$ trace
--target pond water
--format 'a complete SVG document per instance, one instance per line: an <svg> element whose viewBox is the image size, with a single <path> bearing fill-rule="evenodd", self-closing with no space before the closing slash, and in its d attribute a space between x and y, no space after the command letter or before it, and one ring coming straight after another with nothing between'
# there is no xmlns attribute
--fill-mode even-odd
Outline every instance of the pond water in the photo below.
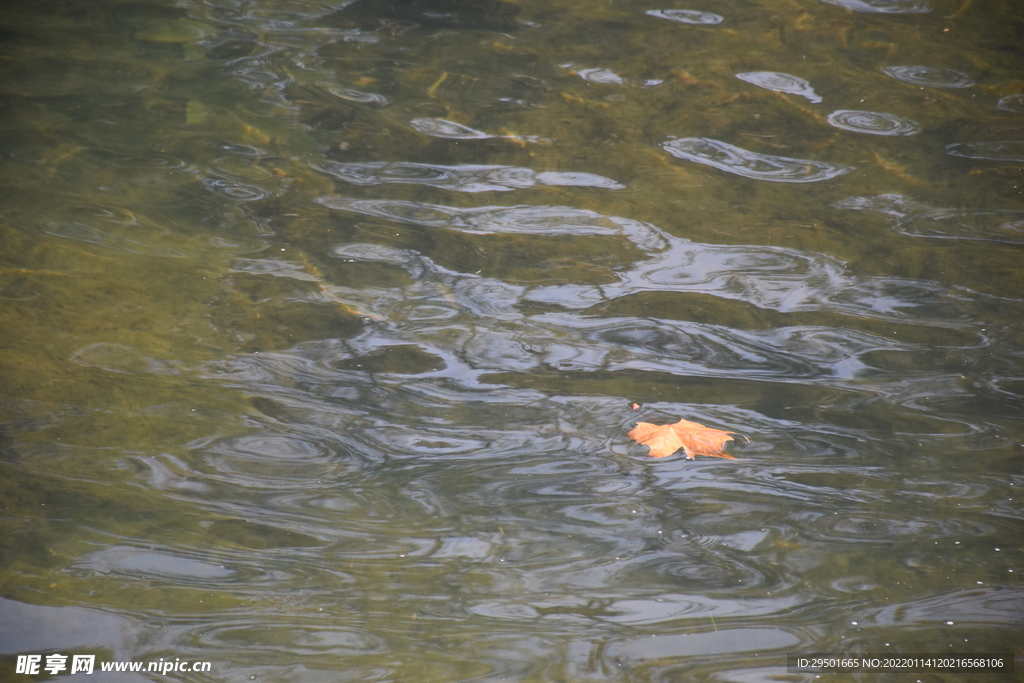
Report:
<svg viewBox="0 0 1024 683"><path fill-rule="evenodd" d="M962 0L711 0L673 4L644 0L226 0L42 2L5 5L0 39L0 240L0 487L0 680L60 679L70 672L17 674L18 655L96 654L97 681L814 681L815 673L786 672L787 653L1019 653L1024 645L1024 268L1024 17L1017 3ZM627 435L638 421L667 424L683 418L738 433L725 458L653 458ZM101 673L99 662L210 661L210 672ZM871 680L1009 680L1013 674L892 673Z"/></svg>

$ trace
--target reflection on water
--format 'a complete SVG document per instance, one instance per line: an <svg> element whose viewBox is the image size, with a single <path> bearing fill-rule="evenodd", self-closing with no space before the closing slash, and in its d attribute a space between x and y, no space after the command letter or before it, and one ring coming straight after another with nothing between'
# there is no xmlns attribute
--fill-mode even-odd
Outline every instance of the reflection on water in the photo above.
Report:
<svg viewBox="0 0 1024 683"><path fill-rule="evenodd" d="M807 81L798 77L789 74L759 71L735 74L738 79L773 91L799 95L805 97L813 103L821 103L822 99L813 89Z"/></svg>
<svg viewBox="0 0 1024 683"><path fill-rule="evenodd" d="M1017 113L1024 113L1024 94L1018 94L1016 95L1010 95L1000 99L997 104L997 108L1007 111Z"/></svg>
<svg viewBox="0 0 1024 683"><path fill-rule="evenodd" d="M1020 417L1024 412L1021 152L1019 18L1009 7L874 0L686 6L448 0L239 2L14 6L0 19L3 113L0 307L5 333L0 362L0 480L6 517L0 539L0 668L21 654L96 653L99 660L210 660L213 674L181 674L185 681L780 680L787 652L1008 652L1021 644ZM638 420L668 423L682 418L740 433L727 460L650 459L626 436Z"/></svg>
<svg viewBox="0 0 1024 683"><path fill-rule="evenodd" d="M1020 243L1024 237L1024 211L965 211L953 209L939 209L917 204L902 195L884 195L877 197L852 197L834 205L839 208L874 211L900 219L893 224L904 234L947 239L986 240Z"/></svg>
<svg viewBox="0 0 1024 683"><path fill-rule="evenodd" d="M931 5L920 0L821 0L821 1L859 12L891 14L911 14L931 12L933 9Z"/></svg>
<svg viewBox="0 0 1024 683"><path fill-rule="evenodd" d="M883 72L897 79L913 85L943 88L962 88L974 85L974 80L967 75L956 70L929 66L917 65L915 66L891 66L882 68Z"/></svg>
<svg viewBox="0 0 1024 683"><path fill-rule="evenodd" d="M946 146L948 153L955 156L996 161L1003 161L1024 163L1024 140L954 143Z"/></svg>
<svg viewBox="0 0 1024 683"><path fill-rule="evenodd" d="M663 146L673 156L704 164L748 178L776 182L806 183L827 180L848 172L853 169L835 164L755 153L718 140L703 138L684 138L667 141Z"/></svg>
<svg viewBox="0 0 1024 683"><path fill-rule="evenodd" d="M890 114L869 111L839 110L829 115L828 120L831 125L846 130L878 135L903 136L912 135L919 132L920 128L915 122Z"/></svg>
<svg viewBox="0 0 1024 683"><path fill-rule="evenodd" d="M723 22L723 17L713 13L694 10L680 9L666 9L664 10L647 10L648 15L688 24L705 25L711 25Z"/></svg>
<svg viewBox="0 0 1024 683"><path fill-rule="evenodd" d="M492 135L455 122L437 118L428 118L424 119L412 119L409 124L417 131L434 137L465 140L478 140L496 138L504 138L518 142L549 142L551 141L537 136L527 136L510 134Z"/></svg>
<svg viewBox="0 0 1024 683"><path fill-rule="evenodd" d="M507 191L531 187L538 184L595 187L622 189L623 185L613 180L589 173L548 171L537 173L527 168L518 167L475 165L444 166L403 162L379 162L345 163L329 161L315 167L340 179L358 185L370 185L390 183L418 184L465 192Z"/></svg>

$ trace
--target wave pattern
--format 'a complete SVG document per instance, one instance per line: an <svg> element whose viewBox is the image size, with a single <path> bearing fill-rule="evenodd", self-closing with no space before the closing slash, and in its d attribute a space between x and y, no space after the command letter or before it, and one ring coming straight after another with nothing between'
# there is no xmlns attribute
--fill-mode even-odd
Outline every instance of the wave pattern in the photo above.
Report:
<svg viewBox="0 0 1024 683"><path fill-rule="evenodd" d="M1011 141L958 143L949 144L946 148L950 155L975 159L1024 163L1024 141L1015 140Z"/></svg>
<svg viewBox="0 0 1024 683"><path fill-rule="evenodd" d="M921 0L820 0L824 2L858 12L889 14L914 14L931 12L933 8Z"/></svg>
<svg viewBox="0 0 1024 683"><path fill-rule="evenodd" d="M756 72L747 72L736 74L739 79L769 90L798 95L806 98L813 103L819 103L823 100L813 89L807 80L784 73L761 71Z"/></svg>
<svg viewBox="0 0 1024 683"><path fill-rule="evenodd" d="M50 45L6 40L2 91L12 96L0 170L13 189L0 216L5 343L0 458L7 524L1 542L5 653L102 651L113 659L214 661L213 680L335 681L762 681L786 678L778 662L788 652L940 651L963 641L1009 651L1020 644L1020 416L1024 414L1019 257L1024 220L1016 186L1020 148L1010 133L1020 96L947 89L971 84L964 73L920 65L878 71L879 54L944 54L951 64L986 64L986 81L1009 89L1020 71L993 46L1013 44L1013 25L999 9L945 8L943 14L975 12L950 36L907 29L933 8L920 0L826 0L818 18L802 2L649 10L634 3L517 3L495 0L215 1L156 9L103 0L82 4L85 24L63 16ZM668 422L682 417L738 432L730 460L649 459L626 435L637 420ZM953 42L985 26L976 55ZM805 98L759 96L745 83ZM822 100L862 109L822 114ZM870 110L912 112L916 123Z"/></svg>
<svg viewBox="0 0 1024 683"><path fill-rule="evenodd" d="M976 240L1012 243L1021 243L1024 239L1024 211L939 209L926 205L919 204L901 195L892 194L875 197L852 197L835 204L837 208L878 212L893 217L893 224L902 234L943 239Z"/></svg>
<svg viewBox="0 0 1024 683"><path fill-rule="evenodd" d="M831 125L846 130L877 135L906 136L918 133L921 129L915 122L892 114L866 111L844 110L838 110L829 115L828 120Z"/></svg>
<svg viewBox="0 0 1024 683"><path fill-rule="evenodd" d="M914 66L894 66L881 68L883 72L892 77L913 85L941 88L960 88L969 87L974 84L974 80L964 73L951 69L935 67L924 65Z"/></svg>
<svg viewBox="0 0 1024 683"><path fill-rule="evenodd" d="M831 163L760 154L743 149L722 141L706 138L683 138L670 140L662 146L674 156L710 166L748 178L773 182L804 183L828 180L849 172L851 168Z"/></svg>
<svg viewBox="0 0 1024 683"><path fill-rule="evenodd" d="M1024 113L1024 94L1019 94L1015 95L1011 95L1001 98L996 105L998 109L1015 113Z"/></svg>
<svg viewBox="0 0 1024 683"><path fill-rule="evenodd" d="M646 13L651 16L687 24L702 25L714 25L723 22L723 17L714 13L695 10L683 9L667 9L665 10L648 10Z"/></svg>
<svg viewBox="0 0 1024 683"><path fill-rule="evenodd" d="M593 187L608 189L621 189L625 186L608 178L588 173L547 171L538 173L526 168L502 166L443 166L402 162L374 162L352 163L327 162L317 167L322 171L347 182L358 185L403 184L425 185L465 192L506 191L531 187L538 185Z"/></svg>

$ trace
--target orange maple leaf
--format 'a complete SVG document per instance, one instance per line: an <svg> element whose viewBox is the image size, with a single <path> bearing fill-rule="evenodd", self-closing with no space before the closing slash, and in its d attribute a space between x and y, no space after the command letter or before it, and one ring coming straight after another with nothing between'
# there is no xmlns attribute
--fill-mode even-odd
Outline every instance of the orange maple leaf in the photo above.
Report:
<svg viewBox="0 0 1024 683"><path fill-rule="evenodd" d="M641 444L649 446L651 457L666 457L676 452L680 447L684 450L687 459L693 460L698 455L730 459L736 459L721 450L725 443L733 440L730 432L706 427L700 424L682 419L675 424L657 425L640 421L627 435Z"/></svg>

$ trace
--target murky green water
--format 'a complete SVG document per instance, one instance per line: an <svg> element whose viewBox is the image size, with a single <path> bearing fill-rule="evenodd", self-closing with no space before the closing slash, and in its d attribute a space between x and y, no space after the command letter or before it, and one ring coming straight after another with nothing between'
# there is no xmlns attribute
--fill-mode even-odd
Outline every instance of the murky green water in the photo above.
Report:
<svg viewBox="0 0 1024 683"><path fill-rule="evenodd" d="M0 345L0 623L0 681L66 677L15 674L18 654L96 654L98 661L209 660L211 673L94 673L98 681L812 681L814 674L786 673L787 652L1020 652L1024 619L1022 508L1024 384L1024 15L1014 1L939 0L741 0L692 3L441 0L101 2L9 2L0 18ZM638 419L670 423L682 418L741 433L728 459L652 459L626 436ZM887 674L860 680L1010 680L1006 674Z"/></svg>

